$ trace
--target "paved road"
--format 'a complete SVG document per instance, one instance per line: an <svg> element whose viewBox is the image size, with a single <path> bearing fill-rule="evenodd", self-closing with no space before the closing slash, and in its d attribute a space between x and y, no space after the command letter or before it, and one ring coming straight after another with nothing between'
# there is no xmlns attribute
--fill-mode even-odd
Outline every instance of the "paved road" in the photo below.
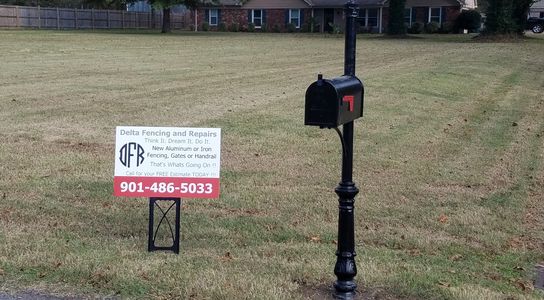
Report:
<svg viewBox="0 0 544 300"><path fill-rule="evenodd" d="M63 298L55 296L50 295L46 295L41 293L31 291L27 291L25 292L21 292L14 294L10 294L2 292L0 292L0 300L58 300L77 299L75 298Z"/></svg>
<svg viewBox="0 0 544 300"><path fill-rule="evenodd" d="M113 300L119 298L111 297L89 296L60 296L50 295L42 292L32 291L24 291L11 294L3 292L0 292L0 300L71 300L92 299L96 299Z"/></svg>

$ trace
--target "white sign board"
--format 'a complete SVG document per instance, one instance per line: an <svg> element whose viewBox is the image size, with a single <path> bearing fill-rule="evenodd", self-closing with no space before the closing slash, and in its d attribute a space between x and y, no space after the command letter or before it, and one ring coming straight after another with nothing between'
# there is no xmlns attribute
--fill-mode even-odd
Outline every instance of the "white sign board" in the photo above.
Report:
<svg viewBox="0 0 544 300"><path fill-rule="evenodd" d="M118 126L116 130L114 196L143 197L166 197L215 198L219 197L220 159L221 145L221 128L195 128Z"/></svg>

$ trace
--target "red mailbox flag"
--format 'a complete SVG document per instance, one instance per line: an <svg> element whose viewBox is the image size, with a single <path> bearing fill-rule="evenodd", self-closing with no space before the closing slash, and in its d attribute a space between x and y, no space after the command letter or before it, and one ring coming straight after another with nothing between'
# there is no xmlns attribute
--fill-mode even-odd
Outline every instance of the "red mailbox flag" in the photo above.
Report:
<svg viewBox="0 0 544 300"><path fill-rule="evenodd" d="M352 112L354 111L354 96L350 95L347 95L343 97L343 102L348 102L349 104L349 111Z"/></svg>

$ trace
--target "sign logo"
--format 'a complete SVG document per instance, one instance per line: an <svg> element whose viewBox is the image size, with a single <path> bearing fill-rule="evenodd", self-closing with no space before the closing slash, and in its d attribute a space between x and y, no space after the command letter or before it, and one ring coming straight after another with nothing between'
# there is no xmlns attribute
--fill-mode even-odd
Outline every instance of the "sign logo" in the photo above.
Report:
<svg viewBox="0 0 544 300"><path fill-rule="evenodd" d="M125 143L121 148L119 152L119 160L125 167L129 168L135 163L137 168L142 164L144 160L143 156L145 152L143 148L140 144L134 142Z"/></svg>

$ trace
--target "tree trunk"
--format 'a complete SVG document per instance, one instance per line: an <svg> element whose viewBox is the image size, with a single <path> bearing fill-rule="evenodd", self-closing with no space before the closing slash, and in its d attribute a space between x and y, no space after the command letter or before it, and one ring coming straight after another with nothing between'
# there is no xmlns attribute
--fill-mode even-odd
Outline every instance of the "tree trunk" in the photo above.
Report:
<svg viewBox="0 0 544 300"><path fill-rule="evenodd" d="M163 17L162 28L161 32L164 33L166 33L171 32L170 11L171 11L170 8L163 8Z"/></svg>

